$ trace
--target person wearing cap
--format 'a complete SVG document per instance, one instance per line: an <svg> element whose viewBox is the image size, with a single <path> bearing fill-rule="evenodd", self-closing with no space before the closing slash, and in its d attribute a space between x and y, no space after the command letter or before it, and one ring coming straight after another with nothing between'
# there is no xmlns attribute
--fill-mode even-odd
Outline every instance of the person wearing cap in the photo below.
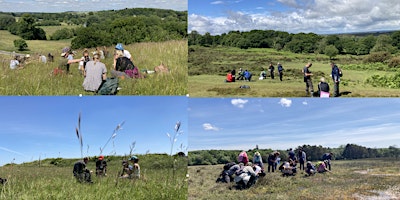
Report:
<svg viewBox="0 0 400 200"><path fill-rule="evenodd" d="M137 156L133 156L129 159L133 165L131 165L129 166L130 172L130 178L134 178L139 179L140 177L140 167L138 163L139 162L139 158L135 157Z"/></svg>
<svg viewBox="0 0 400 200"><path fill-rule="evenodd" d="M84 73L84 77L85 77L84 81L82 85L83 85L85 91L97 92L99 89L103 81L107 80L107 74L106 76L107 70L105 64L101 62L98 54L95 54L92 61L87 62Z"/></svg>
<svg viewBox="0 0 400 200"><path fill-rule="evenodd" d="M86 167L87 164L89 159L86 157L82 159L84 160L77 161L74 165L73 170L73 174L75 178L76 178L78 182L84 183L85 182L89 183L93 183L91 179L91 172Z"/></svg>
<svg viewBox="0 0 400 200"><path fill-rule="evenodd" d="M84 60L80 59L74 59L73 56L72 50L68 47L67 47L62 50L61 57L63 58L60 62L59 66L61 69L65 69L68 74L69 72L69 70L70 64L75 63L79 63L79 62Z"/></svg>
<svg viewBox="0 0 400 200"><path fill-rule="evenodd" d="M96 160L96 175L105 175L106 177L107 173L106 175L107 169L107 163L105 159L104 161L104 157L105 156L101 155L98 158L97 162Z"/></svg>
<svg viewBox="0 0 400 200"><path fill-rule="evenodd" d="M128 58L129 59L133 62L133 59L129 51L123 48L123 45L120 43L118 43L115 48L117 50L119 50L123 52L123 56Z"/></svg>

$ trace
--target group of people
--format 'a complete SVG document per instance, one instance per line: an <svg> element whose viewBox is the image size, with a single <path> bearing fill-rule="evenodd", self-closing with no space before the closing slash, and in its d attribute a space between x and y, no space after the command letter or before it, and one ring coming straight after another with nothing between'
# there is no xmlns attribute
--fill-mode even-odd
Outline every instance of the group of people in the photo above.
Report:
<svg viewBox="0 0 400 200"><path fill-rule="evenodd" d="M243 70L241 67L238 72L238 77L236 77L236 70L234 69L228 73L226 77L225 82L235 82L237 80L251 81L252 75L252 73L247 70L247 69L243 71Z"/></svg>
<svg viewBox="0 0 400 200"><path fill-rule="evenodd" d="M278 73L280 81L283 81L283 71L284 69L282 65L278 62L277 65ZM271 79L274 79L275 75L275 68L271 62L268 68L268 70L270 74ZM265 70L261 71L260 75L259 80L262 80L267 78L267 74Z"/></svg>
<svg viewBox="0 0 400 200"><path fill-rule="evenodd" d="M89 158L84 156L83 160L80 160L75 163L73 167L73 174L77 181L83 183L93 183L91 176L92 172L92 171L87 168L87 164L89 160ZM122 173L120 174L120 178L134 178L139 179L140 177L140 170L139 159L137 156L133 156L128 160L132 163L130 165L129 162L124 160L122 163ZM98 159L96 162L96 172L95 172L97 176L107 176L107 161L105 160L103 155L99 155Z"/></svg>
<svg viewBox="0 0 400 200"><path fill-rule="evenodd" d="M326 153L322 156L322 161L318 161L315 165L310 161L307 161L307 156L305 151L300 147L296 155L292 148L288 150L288 159L280 164L280 153L276 151L269 154L267 162L268 163L267 172L274 172L278 169L282 174L282 176L292 176L297 174L298 170L303 171L309 176L319 173L330 172L331 170L331 162L333 154L332 152ZM266 175L266 170L260 152L255 152L252 162L250 162L246 151L242 151L237 158L238 163L232 162L225 164L216 182L222 182L226 183L235 182L238 189L243 189L248 188L255 184L259 177ZM299 163L299 170L297 166Z"/></svg>
<svg viewBox="0 0 400 200"><path fill-rule="evenodd" d="M81 74L84 76L83 87L85 91L93 92L97 92L105 81L107 80L107 69L105 64L101 60L105 58L108 53L98 48L93 52L93 56L91 57L88 49L84 49L83 56L79 59L74 59L74 53L68 46L62 50L61 57L63 58L58 67L68 73L70 72L70 64L75 63L80 63L78 68ZM111 72L112 77L117 78L117 77L122 79L129 78L141 78L138 68L133 64L133 58L128 50L124 49L122 44L118 43L115 47L115 54L113 64L113 69Z"/></svg>
<svg viewBox="0 0 400 200"><path fill-rule="evenodd" d="M312 67L312 63L307 63L305 67L302 70L304 77L304 81L306 85L306 89L305 89L307 97L308 96L312 95L310 96L328 97L330 96L329 89L330 91L329 85L326 81L324 77L321 77L320 81L318 84L318 90L315 94L313 85L312 80L313 73L310 70L311 65ZM330 65L332 69L331 72L331 77L333 81L334 85L334 94L333 92L334 97L336 97L340 96L339 90L340 78L341 76L342 78L342 71L335 63L331 62Z"/></svg>
<svg viewBox="0 0 400 200"><path fill-rule="evenodd" d="M241 67L238 72L238 77L236 77L236 70L234 69L231 71L227 73L226 77L225 82L235 82L235 80L238 80L251 81L252 75L252 73L246 69L244 71ZM271 62L267 70L271 73L270 74L271 79L274 79L275 75L275 68ZM283 71L284 69L282 65L278 62L278 67L277 65L280 81L284 80L283 79ZM262 70L260 74L259 80L265 79L267 78L267 74L265 70Z"/></svg>

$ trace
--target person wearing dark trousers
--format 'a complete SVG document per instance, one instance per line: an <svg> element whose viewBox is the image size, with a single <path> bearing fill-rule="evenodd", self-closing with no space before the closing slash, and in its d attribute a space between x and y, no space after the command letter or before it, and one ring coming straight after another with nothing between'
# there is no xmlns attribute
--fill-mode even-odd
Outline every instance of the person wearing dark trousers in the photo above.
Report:
<svg viewBox="0 0 400 200"><path fill-rule="evenodd" d="M307 64L303 69L302 71L304 76L304 81L306 84L306 95L309 96L310 96L310 91L311 93L311 97L314 92L313 87L311 76L313 75L309 69L312 65L312 63L307 63Z"/></svg>
<svg viewBox="0 0 400 200"><path fill-rule="evenodd" d="M339 92L340 75L341 73L339 67L337 67L337 65L332 62L331 64L332 70L331 74L334 84L334 97L338 97L340 93Z"/></svg>
<svg viewBox="0 0 400 200"><path fill-rule="evenodd" d="M327 161L327 163L326 163L329 170L330 172L331 168L331 161L333 154L332 152L328 152L330 153L325 153L322 158L322 160Z"/></svg>
<svg viewBox="0 0 400 200"><path fill-rule="evenodd" d="M269 68L271 79L274 79L274 71L275 69L272 63L271 62Z"/></svg>
<svg viewBox="0 0 400 200"><path fill-rule="evenodd" d="M283 70L284 70L282 65L279 63L278 64L278 70L280 81L282 81L283 75Z"/></svg>

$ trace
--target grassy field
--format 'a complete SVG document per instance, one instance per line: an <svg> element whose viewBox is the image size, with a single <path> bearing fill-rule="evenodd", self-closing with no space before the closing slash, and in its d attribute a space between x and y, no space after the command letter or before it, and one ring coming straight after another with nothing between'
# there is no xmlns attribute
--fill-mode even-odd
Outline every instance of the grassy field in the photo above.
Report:
<svg viewBox="0 0 400 200"><path fill-rule="evenodd" d="M69 45L69 41L28 41L28 43L32 57L29 63L25 65L23 69L13 70L9 69L10 55L0 55L1 67L2 71L0 79L0 95L77 95L81 94L86 95L94 95L84 91L82 85L84 77L78 72L78 64L71 64L69 75L53 76L52 72L58 65L62 48ZM166 74L150 74L144 79L121 79L119 85L121 89L117 95L187 95L187 40L180 41L172 41L153 43L139 43L125 46L125 49L129 50L133 57L135 65L141 70L154 70L154 67L162 63L170 69L170 73ZM37 55L40 53L48 54L50 51L54 56L56 62L44 64L38 62ZM106 64L109 77L112 68L113 58L109 57L101 61ZM77 50L77 54L74 58L80 58L82 54L82 50ZM112 55L114 47L108 47ZM94 49L89 50L94 52Z"/></svg>
<svg viewBox="0 0 400 200"><path fill-rule="evenodd" d="M302 97L306 96L305 87L301 70L307 62L312 62L313 66L309 69L314 73L313 84L316 92L319 80L322 76L326 79L331 88L331 94L333 91L333 82L330 76L331 68L329 64L330 60L327 56L316 54L298 54L270 49L253 49L243 50L236 48L227 48L223 47L211 48L192 46L189 49L189 61L188 66L189 70L188 87L189 93L191 97L296 97ZM347 67L354 65L362 65L363 56L340 55L335 61L339 67L343 69L343 75L340 85L340 92L344 92L343 97L400 97L400 90L396 89L381 87L374 87L365 81L373 75L386 75L390 76L399 73L395 70L366 69L355 67ZM239 70L239 68L248 69L253 75L251 82L239 81L232 83L225 83L226 73L233 69ZM259 75L263 68L267 70L268 67L271 62L275 65L275 79L272 80L269 76L269 71L267 79L262 80L258 80ZM285 69L283 79L281 82L277 72L277 62L281 63ZM248 85L251 89L240 89L240 85Z"/></svg>
<svg viewBox="0 0 400 200"><path fill-rule="evenodd" d="M61 160L57 166L49 164L53 159L42 160L40 168L37 162L19 165L11 165L0 167L0 174L2 178L7 178L8 182L4 185L0 185L0 199L18 200L22 199L26 200L35 199L69 199L74 200L91 199L178 199L183 200L187 199L187 180L186 176L187 170L187 158L177 158L175 174L173 173L172 166L172 157L164 155L139 155L141 171L141 179L137 180L117 178L122 169L121 164L121 158L112 157L108 162L108 169L106 177L100 177L92 176L94 184L81 184L76 181L72 174L73 163L77 160ZM95 159L88 162L88 169L95 170Z"/></svg>
<svg viewBox="0 0 400 200"><path fill-rule="evenodd" d="M299 173L295 176L287 177L282 177L279 172L271 173L267 173L266 177L261 177L254 186L249 189L243 190L236 190L233 183L229 184L217 183L215 181L222 169L222 165L198 166L189 166L188 171L190 176L189 181L189 190L188 199L269 199L280 199L284 200L289 199L386 199L397 199L400 195L400 185L398 181L400 176L399 160L373 159L367 160L359 160L337 161L332 161L332 173L317 174L308 178L304 173Z"/></svg>

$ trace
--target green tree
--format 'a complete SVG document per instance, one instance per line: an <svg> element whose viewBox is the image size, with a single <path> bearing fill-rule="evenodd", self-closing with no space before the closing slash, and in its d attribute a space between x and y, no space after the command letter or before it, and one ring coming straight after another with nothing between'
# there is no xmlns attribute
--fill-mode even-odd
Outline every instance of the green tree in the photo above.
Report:
<svg viewBox="0 0 400 200"><path fill-rule="evenodd" d="M18 48L19 52L20 51L26 50L28 46L25 40L23 39L17 39L13 41L15 47Z"/></svg>
<svg viewBox="0 0 400 200"><path fill-rule="evenodd" d="M7 30L9 26L10 26L15 23L16 23L16 21L14 17L10 15L0 15L0 30Z"/></svg>
<svg viewBox="0 0 400 200"><path fill-rule="evenodd" d="M334 58L337 54L338 56L339 50L333 45L328 45L330 46L326 46L324 51L325 55L329 56L330 59Z"/></svg>

